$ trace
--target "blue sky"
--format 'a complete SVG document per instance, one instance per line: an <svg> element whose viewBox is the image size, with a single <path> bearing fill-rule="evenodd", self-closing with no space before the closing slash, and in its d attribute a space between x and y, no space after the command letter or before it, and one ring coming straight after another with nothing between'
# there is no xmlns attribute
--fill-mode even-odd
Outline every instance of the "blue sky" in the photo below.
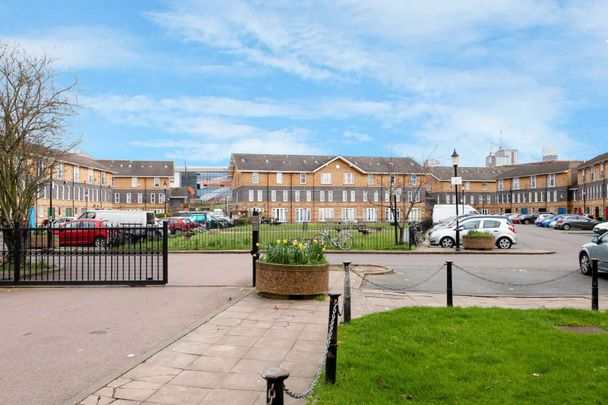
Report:
<svg viewBox="0 0 608 405"><path fill-rule="evenodd" d="M484 165L485 155L499 145L520 150L520 162L539 160L543 147L557 147L561 159L587 159L608 149L608 137L603 133L608 123L608 1L541 1L511 0L449 2L437 0L399 2L391 0L281 1L51 1L0 1L1 40L16 43L34 54L44 52L56 58L55 67L60 83L76 79L80 114L70 121L69 132L82 137L81 150L100 159L173 159L176 163L225 165L231 152L410 156L420 161L430 157L448 165L452 149L457 148L464 165Z"/></svg>

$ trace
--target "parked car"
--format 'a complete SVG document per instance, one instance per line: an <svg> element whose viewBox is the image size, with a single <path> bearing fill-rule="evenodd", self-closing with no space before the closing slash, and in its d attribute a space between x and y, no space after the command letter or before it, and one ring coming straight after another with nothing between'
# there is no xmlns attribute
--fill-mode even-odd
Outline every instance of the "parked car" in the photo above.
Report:
<svg viewBox="0 0 608 405"><path fill-rule="evenodd" d="M59 242L60 246L94 246L98 248L103 248L108 245L111 237L111 223L105 220L87 219L78 219L63 224L53 232L59 237Z"/></svg>
<svg viewBox="0 0 608 405"><path fill-rule="evenodd" d="M208 229L222 229L232 227L234 226L234 222L224 217L220 217L213 215L209 215L207 225L208 225Z"/></svg>
<svg viewBox="0 0 608 405"><path fill-rule="evenodd" d="M522 216L520 219L520 223L523 224L531 224L535 222L539 215L538 213L534 212L535 213L530 213L522 215Z"/></svg>
<svg viewBox="0 0 608 405"><path fill-rule="evenodd" d="M471 230L486 231L491 233L495 238L497 247L501 249L510 249L512 245L517 243L516 230L512 223L508 219L503 216L491 215L473 215L459 221L460 237L464 236ZM451 226L434 230L429 233L429 240L431 245L439 245L445 248L450 248L455 246L456 234L456 225Z"/></svg>
<svg viewBox="0 0 608 405"><path fill-rule="evenodd" d="M591 230L601 222L581 215L573 215L571 216L567 216L557 220L556 229L567 230L574 229Z"/></svg>
<svg viewBox="0 0 608 405"><path fill-rule="evenodd" d="M53 221L51 226L53 227L57 227L68 222L75 220L77 218L73 217L69 216L70 217L62 217L57 219Z"/></svg>
<svg viewBox="0 0 608 405"><path fill-rule="evenodd" d="M593 229L593 232L602 235L600 234L604 234L607 230L608 232L608 222L598 223Z"/></svg>
<svg viewBox="0 0 608 405"><path fill-rule="evenodd" d="M161 219L161 222L167 222L168 226L168 230L171 235L186 233L188 230L188 224L184 221L184 217L168 217Z"/></svg>
<svg viewBox="0 0 608 405"><path fill-rule="evenodd" d="M554 216L554 214L552 213L540 213L537 218L534 222L537 226L541 226L541 223L546 220Z"/></svg>
<svg viewBox="0 0 608 405"><path fill-rule="evenodd" d="M515 224L519 224L520 222L521 214L517 213L513 213L513 214L508 215L508 217L511 222Z"/></svg>
<svg viewBox="0 0 608 405"><path fill-rule="evenodd" d="M579 255L579 265L581 273L585 275L591 275L592 269L591 257L599 259L598 266L598 271L608 272L608 233L606 232L600 236L593 236L592 240L582 246Z"/></svg>
<svg viewBox="0 0 608 405"><path fill-rule="evenodd" d="M558 224L562 223L565 217L574 216L574 214L559 214L561 215L556 215L556 216L552 218L548 225L549 228L552 228L557 229Z"/></svg>

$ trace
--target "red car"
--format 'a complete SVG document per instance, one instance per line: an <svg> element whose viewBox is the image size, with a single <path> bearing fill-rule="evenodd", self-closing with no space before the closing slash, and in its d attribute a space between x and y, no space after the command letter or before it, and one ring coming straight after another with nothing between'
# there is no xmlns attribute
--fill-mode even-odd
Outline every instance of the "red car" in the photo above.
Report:
<svg viewBox="0 0 608 405"><path fill-rule="evenodd" d="M111 225L109 221L92 219L78 219L66 223L58 229L54 231L54 234L59 236L59 244L63 246L79 246L83 245L94 246L100 248L107 246L110 236L110 227Z"/></svg>
<svg viewBox="0 0 608 405"><path fill-rule="evenodd" d="M189 229L189 225L183 218L179 217L168 217L170 218L165 218L161 221L168 223L168 230L170 234L183 233L187 233Z"/></svg>

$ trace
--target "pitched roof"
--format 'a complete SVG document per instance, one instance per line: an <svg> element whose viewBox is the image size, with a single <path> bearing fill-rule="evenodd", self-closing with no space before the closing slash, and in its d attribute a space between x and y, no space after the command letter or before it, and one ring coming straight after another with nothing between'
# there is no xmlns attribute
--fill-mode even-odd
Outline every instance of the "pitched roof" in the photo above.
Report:
<svg viewBox="0 0 608 405"><path fill-rule="evenodd" d="M462 167L458 166L458 176L461 177L465 181L495 181L496 176L501 173L500 169L488 167ZM454 175L454 171L453 167L437 166L431 168L431 172L439 181L449 181Z"/></svg>
<svg viewBox="0 0 608 405"><path fill-rule="evenodd" d="M263 154L248 154L236 153L232 154L231 165L236 167L239 171L265 171L288 172L312 172L339 158L343 159L347 163L365 173L423 173L424 168L411 158L397 157L380 157L346 156L334 155L330 156L318 155L285 155Z"/></svg>
<svg viewBox="0 0 608 405"><path fill-rule="evenodd" d="M120 160L100 160L101 163L107 166L116 173L113 177L172 177L174 173L174 163L171 161L142 161Z"/></svg>
<svg viewBox="0 0 608 405"><path fill-rule="evenodd" d="M85 167L92 168L104 171L111 172L115 172L108 166L102 162L104 161L96 160L84 154L80 153L72 153L66 152L61 154L58 158L59 161Z"/></svg>
<svg viewBox="0 0 608 405"><path fill-rule="evenodd" d="M593 165L597 163L600 163L608 160L608 152L604 153L596 156L591 159L584 162L579 166L579 168L592 166Z"/></svg>
<svg viewBox="0 0 608 405"><path fill-rule="evenodd" d="M510 166L503 166L500 174L496 175L496 179L501 179L548 174L564 172L571 168L576 168L580 163L580 161L560 161L555 160L551 161L546 161L529 163Z"/></svg>

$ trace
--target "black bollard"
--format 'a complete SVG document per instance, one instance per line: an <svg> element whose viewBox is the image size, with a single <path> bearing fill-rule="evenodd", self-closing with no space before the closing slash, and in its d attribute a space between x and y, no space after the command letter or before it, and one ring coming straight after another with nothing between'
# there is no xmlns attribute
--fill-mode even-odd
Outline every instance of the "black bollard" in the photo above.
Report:
<svg viewBox="0 0 608 405"><path fill-rule="evenodd" d="M325 382L328 383L335 384L336 378L337 356L337 340L338 318L338 304L340 293L329 293L330 299L329 311L328 334L331 332L331 336L326 358Z"/></svg>
<svg viewBox="0 0 608 405"><path fill-rule="evenodd" d="M256 285L256 263L259 258L259 235L260 221L259 212L254 209L251 224L252 222L252 248L251 252L252 256L252 286L255 287Z"/></svg>
<svg viewBox="0 0 608 405"><path fill-rule="evenodd" d="M351 296L350 273L350 266L351 262L343 262L344 268L344 300L343 321L346 325L350 322L351 318Z"/></svg>
<svg viewBox="0 0 608 405"><path fill-rule="evenodd" d="M452 277L452 267L453 263L452 261L448 261L446 262L447 272L447 286L446 290L447 298L447 306L449 307L453 307L453 298Z"/></svg>
<svg viewBox="0 0 608 405"><path fill-rule="evenodd" d="M282 368L271 368L266 370L262 373L262 377L267 380L266 400L265 404L274 405L284 405L284 380L289 377L289 372Z"/></svg>
<svg viewBox="0 0 608 405"><path fill-rule="evenodd" d="M598 311L599 307L598 283L598 259L592 259L592 310Z"/></svg>

